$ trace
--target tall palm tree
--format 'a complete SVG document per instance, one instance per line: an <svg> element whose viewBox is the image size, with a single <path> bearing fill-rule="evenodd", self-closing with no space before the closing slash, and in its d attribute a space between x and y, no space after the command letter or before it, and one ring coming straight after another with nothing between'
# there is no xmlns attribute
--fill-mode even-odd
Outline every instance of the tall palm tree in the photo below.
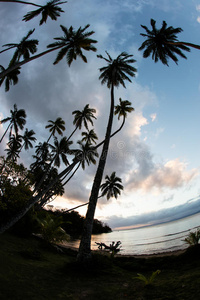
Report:
<svg viewBox="0 0 200 300"><path fill-rule="evenodd" d="M6 74L2 76L0 76L1 80L0 78L0 86L2 85L5 80L5 90L6 92L9 91L10 87L11 84L16 85L18 82L18 76L20 73L20 67L17 68L13 67L15 68L8 73L6 73L6 69L1 65L0 66L0 72L1 72L0 74ZM16 65L14 65L14 64L10 64L8 68Z"/></svg>
<svg viewBox="0 0 200 300"><path fill-rule="evenodd" d="M47 144L53 135L54 137L56 132L60 135L62 136L63 135L63 131L65 131L65 121L60 117L59 117L54 121L51 120L47 121L51 124L46 125L45 128L49 128L50 133L51 133L47 141Z"/></svg>
<svg viewBox="0 0 200 300"><path fill-rule="evenodd" d="M33 148L33 146L32 142L35 142L36 140L35 136L34 138L35 132L32 130L29 131L26 127L26 129L23 136L22 137L22 138L24 142L21 148L21 150L24 146L25 150L28 150L29 148Z"/></svg>
<svg viewBox="0 0 200 300"><path fill-rule="evenodd" d="M39 25L41 25L45 22L46 23L48 17L49 17L53 20L57 20L57 17L60 17L60 13L63 12L65 12L57 5L60 5L66 3L67 3L67 1L63 1L63 2L59 0L52 0L48 2L47 3L47 4L42 6L40 5L36 5L40 7L40 8L36 10L28 12L23 18L23 21L27 22L40 14L42 14L42 17L40 21Z"/></svg>
<svg viewBox="0 0 200 300"><path fill-rule="evenodd" d="M123 182L122 181L121 178L117 177L116 176L114 171L109 178L109 176L107 174L105 178L106 179L105 183L103 183L100 187L102 192L100 196L97 197L100 198L106 195L108 201L110 198L111 197L115 197L117 200L118 195L122 194L120 190L123 190L123 185L119 183ZM66 213L68 212L76 209L89 204L89 202L82 204L72 208L65 210L64 213Z"/></svg>
<svg viewBox="0 0 200 300"><path fill-rule="evenodd" d="M80 148L81 149L76 150L75 154L75 158L78 158L80 160L83 171L85 168L85 163L87 163L89 167L90 163L96 164L96 160L95 157L98 157L98 154L95 148L95 151L91 146L92 144L88 142L84 143L82 142L84 141L78 141L77 143L79 144Z"/></svg>
<svg viewBox="0 0 200 300"><path fill-rule="evenodd" d="M153 59L156 63L159 59L163 64L168 66L168 61L170 57L177 65L178 59L176 55L178 55L186 59L187 58L181 50L189 52L190 48L187 46L200 49L200 46L189 43L184 42L180 42L177 37L178 33L182 32L182 29L180 28L167 27L167 22L163 21L161 29L157 29L155 20L151 19L150 24L151 22L152 30L149 30L146 26L142 25L141 26L146 32L146 34L141 33L141 35L147 38L142 44L139 50L144 50L143 57L146 58L151 55Z"/></svg>
<svg viewBox="0 0 200 300"><path fill-rule="evenodd" d="M96 113L96 110L92 108L89 108L89 104L87 104L82 111L76 110L72 112L72 115L74 115L74 119L73 123L75 126L75 128L71 134L68 138L69 141L73 135L76 131L77 129L81 129L83 124L87 130L89 130L88 125L88 121L93 127L93 122L92 118L96 119L96 116L95 118L94 113Z"/></svg>
<svg viewBox="0 0 200 300"><path fill-rule="evenodd" d="M60 142L56 139L58 138L54 138L54 146L52 145L50 145L50 147L52 151L52 159L50 164L53 163L54 163L54 166L59 167L60 167L61 163L60 157L61 157L63 162L66 166L69 165L69 162L67 158L67 154L71 154L69 147L73 142L71 141L67 141L67 139L68 138L64 137L60 140Z"/></svg>
<svg viewBox="0 0 200 300"><path fill-rule="evenodd" d="M99 139L98 138L95 132L94 133L94 129L89 130L91 131L86 132L82 132L81 135L83 136L82 141L83 142L90 143L88 144L96 143L94 144L98 143L95 141Z"/></svg>
<svg viewBox="0 0 200 300"><path fill-rule="evenodd" d="M48 45L47 48L49 48L62 47L62 48L59 52L55 61L54 60L54 64L56 64L65 56L66 56L67 62L69 66L70 66L73 60L76 60L77 56L80 56L84 62L87 62L87 58L83 55L82 49L86 51L96 51L97 49L91 44L96 43L97 43L97 41L90 38L89 38L93 33L94 35L94 31L86 32L84 31L90 26L89 24L82 28L80 27L76 32L72 26L68 29L65 26L61 25L60 26L64 33L64 37L53 38L59 42L56 42Z"/></svg>
<svg viewBox="0 0 200 300"><path fill-rule="evenodd" d="M123 185L120 183L122 182L121 178L120 178L116 176L116 172L112 172L111 176L109 177L107 174L105 177L105 183L101 184L101 186L100 187L102 192L99 198L104 196L106 195L108 201L111 197L115 197L117 200L118 195L122 194L121 193L121 190L123 190Z"/></svg>
<svg viewBox="0 0 200 300"><path fill-rule="evenodd" d="M1 124L5 123L9 121L9 124L2 137L0 141L0 143L1 143L4 137L9 129L10 127L10 135L12 134L12 130L14 127L15 134L18 135L18 126L22 131L26 122L26 113L24 109L17 109L17 105L15 103L14 106L14 110L10 110L11 116L4 119L0 121L0 125Z"/></svg>
<svg viewBox="0 0 200 300"><path fill-rule="evenodd" d="M15 52L11 61L11 64L18 62L19 62L20 59L22 55L23 57L23 59L28 59L30 58L30 54L34 54L37 50L38 40L34 39L28 40L28 39L30 36L35 30L35 29L31 30L30 30L26 36L21 40L19 44L15 43L11 43L3 45L3 47L8 47L8 48L1 51L0 52L1 53L8 50L15 48L17 48Z"/></svg>
<svg viewBox="0 0 200 300"><path fill-rule="evenodd" d="M107 66L100 68L101 76L100 74L99 78L102 84L106 83L111 92L111 97L110 112L106 131L105 140L96 173L94 179L90 197L84 225L83 232L80 244L79 251L77 259L81 262L85 262L91 259L91 238L94 216L100 187L106 162L107 155L109 147L110 137L112 128L114 109L114 87L118 87L120 84L125 88L125 80L131 81L129 77L134 77L137 70L132 66L130 65L136 61L132 57L132 55L128 55L127 53L123 52L114 60L106 51L108 58L103 57L102 55L98 55L99 58L103 59L107 62Z"/></svg>
<svg viewBox="0 0 200 300"><path fill-rule="evenodd" d="M81 56L86 63L87 59L83 54L81 49L89 51L91 50L96 52L96 48L92 45L90 44L98 42L87 37L91 35L95 32L92 32L94 31L82 33L90 26L86 25L82 30L81 26L76 32L72 27L71 31L70 28L69 31L73 32L69 35L64 34L64 37L58 38L54 38L62 41L52 44L51 44L46 47L53 47L53 48L46 51L40 53L29 58L14 64L10 65L9 65L7 69L2 69L2 71L0 74L0 78L3 78L12 71L31 61L36 59L61 48L64 47L65 51L64 49L62 53L59 52L56 61L58 60L60 61L66 54L67 62L71 66L71 62L76 59L77 56ZM61 28L68 31L68 30L68 29L61 25Z"/></svg>

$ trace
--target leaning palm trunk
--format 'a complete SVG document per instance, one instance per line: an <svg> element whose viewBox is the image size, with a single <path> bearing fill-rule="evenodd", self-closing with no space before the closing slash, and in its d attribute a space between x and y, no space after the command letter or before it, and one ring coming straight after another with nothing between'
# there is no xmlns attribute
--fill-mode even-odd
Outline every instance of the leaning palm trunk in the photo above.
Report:
<svg viewBox="0 0 200 300"><path fill-rule="evenodd" d="M63 46L60 46L56 47L52 49L47 50L36 55L22 61L17 63L13 64L4 71L0 73L0 78L2 78L7 75L14 70L31 61L43 56L44 55L45 55L55 50L57 50L61 48Z"/></svg>
<svg viewBox="0 0 200 300"><path fill-rule="evenodd" d="M70 171L74 170L73 169L79 161L80 160L74 160L74 162L63 171L52 181L51 181L47 187L35 196L32 196L27 202L25 207L19 212L17 212L17 214L13 216L5 223L0 225L0 233L2 233L4 232L11 227L25 215L35 203L37 203L49 190L51 188L58 182L60 178Z"/></svg>
<svg viewBox="0 0 200 300"><path fill-rule="evenodd" d="M95 177L94 179L90 197L89 199L89 203L86 215L85 223L84 224L82 236L79 249L78 256L77 258L79 262L84 263L90 260L91 256L91 237L95 212L96 207L98 198L99 191L102 179L109 147L110 137L112 128L114 109L114 86L112 83L111 90L111 101L110 112L106 133L105 140L99 162Z"/></svg>
<svg viewBox="0 0 200 300"><path fill-rule="evenodd" d="M166 42L166 44L168 44L178 46L182 45L198 49L200 50L200 45L192 44L194 43L182 42Z"/></svg>

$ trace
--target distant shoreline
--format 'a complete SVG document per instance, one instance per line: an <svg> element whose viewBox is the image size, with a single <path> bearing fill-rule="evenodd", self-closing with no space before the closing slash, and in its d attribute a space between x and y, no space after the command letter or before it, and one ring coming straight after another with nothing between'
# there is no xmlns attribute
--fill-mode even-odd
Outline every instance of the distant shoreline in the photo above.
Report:
<svg viewBox="0 0 200 300"><path fill-rule="evenodd" d="M137 226L136 228L137 225L130 225L130 227L133 226L135 226L135 227L129 228L116 227L116 229L114 228L112 228L112 231L119 231L134 230L144 228L156 226L169 223L177 221L183 219L193 216L200 213L200 211L199 211L195 213L192 213L188 215L173 219L169 221L165 221L152 224L146 224L142 226L138 225L138 228Z"/></svg>

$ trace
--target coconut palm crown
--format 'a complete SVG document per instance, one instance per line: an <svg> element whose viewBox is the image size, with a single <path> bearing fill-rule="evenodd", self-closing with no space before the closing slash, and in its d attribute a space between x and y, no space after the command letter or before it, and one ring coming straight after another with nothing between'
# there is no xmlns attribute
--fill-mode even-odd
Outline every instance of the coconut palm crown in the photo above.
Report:
<svg viewBox="0 0 200 300"><path fill-rule="evenodd" d="M69 29L62 25L60 25L61 28L65 36L61 37L53 38L58 41L56 42L48 45L47 48L53 48L62 47L62 48L59 52L55 61L54 60L54 64L57 64L65 55L68 65L70 66L73 60L76 60L77 56L80 56L84 62L87 62L87 58L83 55L82 49L86 51L97 51L97 49L91 44L96 43L97 43L97 41L90 38L91 35L94 34L94 31L86 32L84 31L91 25L87 24L84 28L79 27L79 28L76 32L72 26Z"/></svg>
<svg viewBox="0 0 200 300"><path fill-rule="evenodd" d="M176 55L178 55L185 59L187 58L181 50L189 52L190 48L186 47L183 42L179 42L178 37L177 39L177 34L183 31L180 27L176 28L171 26L167 27L167 22L163 21L161 29L157 29L155 20L151 19L150 24L151 22L152 30L149 30L146 26L142 25L141 26L146 32L146 34L141 33L140 35L147 38L142 44L138 50L144 50L143 55L144 58L151 56L154 62L158 62L159 59L163 64L168 66L168 61L170 57L177 65L178 59Z"/></svg>
<svg viewBox="0 0 200 300"><path fill-rule="evenodd" d="M47 3L47 4L43 6L39 5L39 9L37 9L33 11L28 12L23 18L22 20L26 22L29 21L40 14L42 14L42 17L40 21L39 25L41 25L44 23L46 23L48 17L49 17L53 20L57 20L57 17L59 17L61 12L65 12L57 5L60 5L64 3L67 3L67 1L60 2L62 1L58 0L53 0L48 2Z"/></svg>
<svg viewBox="0 0 200 300"><path fill-rule="evenodd" d="M101 189L102 193L100 197L107 196L107 200L108 200L112 197L115 197L117 200L118 195L122 194L121 193L121 190L123 190L123 185L120 183L122 182L121 178L120 178L116 176L116 172L112 172L111 176L109 177L107 174L105 177L105 183L101 184Z"/></svg>

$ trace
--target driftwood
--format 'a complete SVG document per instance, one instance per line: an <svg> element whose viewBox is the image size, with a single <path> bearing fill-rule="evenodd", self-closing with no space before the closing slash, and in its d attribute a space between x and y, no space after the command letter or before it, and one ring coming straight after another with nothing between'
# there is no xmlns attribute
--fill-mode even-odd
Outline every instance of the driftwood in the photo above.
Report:
<svg viewBox="0 0 200 300"><path fill-rule="evenodd" d="M98 249L103 250L108 250L112 252L116 252L115 253L120 251L120 248L118 248L121 244L121 243L119 240L118 242L114 243L116 242L113 242L109 245L111 246L105 245L107 244L100 242L102 243L94 242L98 245Z"/></svg>

